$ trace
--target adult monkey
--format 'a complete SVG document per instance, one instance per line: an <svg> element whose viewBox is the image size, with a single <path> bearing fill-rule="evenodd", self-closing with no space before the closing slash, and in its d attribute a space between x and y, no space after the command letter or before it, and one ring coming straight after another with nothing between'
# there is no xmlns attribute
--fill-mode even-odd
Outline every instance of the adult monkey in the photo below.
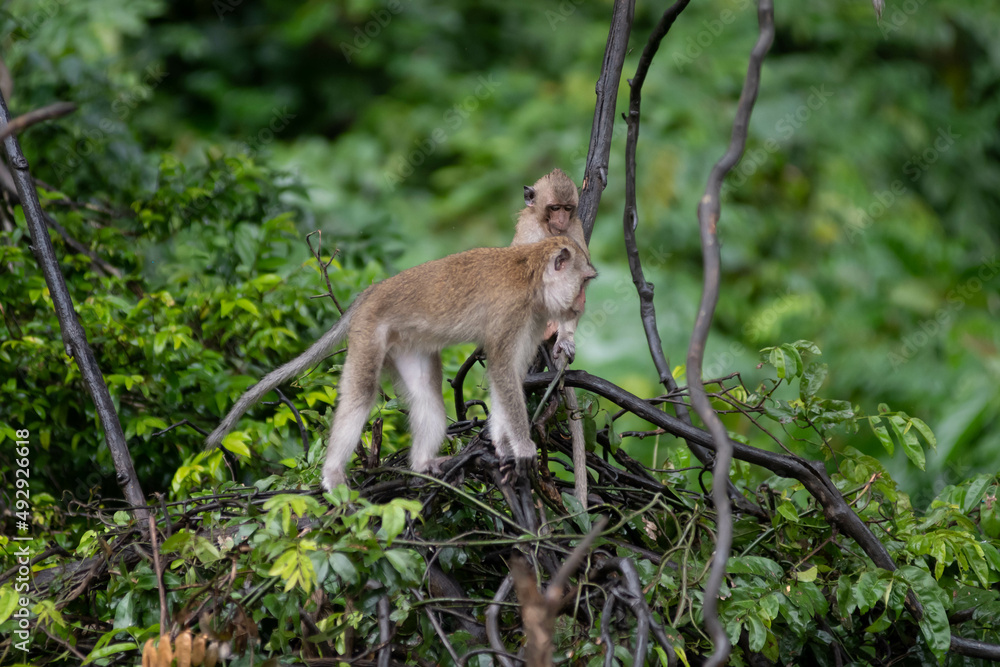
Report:
<svg viewBox="0 0 1000 667"><path fill-rule="evenodd" d="M423 472L433 467L446 430L446 416L441 389L442 375L440 350L447 345L473 341L483 346L489 358L488 374L492 404L489 432L503 462L512 463L515 474L525 474L537 461L523 394L523 380L549 322L578 316L585 306L585 287L596 274L586 250L564 236L516 247L474 249L413 267L365 289L336 324L300 356L268 374L242 396L207 440L208 446L217 446L248 408L274 388L322 360L343 339L350 338L323 473L323 486L328 491L346 481L345 469L370 413L383 367L392 370L401 396L409 407L413 441L410 457L412 469Z"/></svg>
<svg viewBox="0 0 1000 667"><path fill-rule="evenodd" d="M579 199L577 186L561 169L557 168L536 181L532 186L524 186L524 207L519 213L511 247L536 242L546 238L565 236L571 238L582 248L587 248L581 221L577 214ZM570 415L569 425L572 443L574 474L574 494L585 509L588 505L588 483L586 463L586 445L581 421L578 417L579 407L575 392L572 388L564 387L563 394L567 410ZM557 362L565 366L575 358L575 331L582 311L571 318L555 320L549 323L544 336L546 340L554 333L558 334L553 349Z"/></svg>

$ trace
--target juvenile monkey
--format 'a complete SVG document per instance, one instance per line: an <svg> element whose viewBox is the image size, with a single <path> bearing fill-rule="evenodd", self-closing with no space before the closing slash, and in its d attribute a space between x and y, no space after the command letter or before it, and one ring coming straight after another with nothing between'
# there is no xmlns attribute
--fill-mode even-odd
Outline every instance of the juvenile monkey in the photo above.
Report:
<svg viewBox="0 0 1000 667"><path fill-rule="evenodd" d="M557 168L536 181L533 186L524 186L524 196L525 208L520 211L511 246L537 242L555 236L567 236L586 252L587 248L581 221L577 215L578 193L575 184L563 171ZM557 320L550 323L545 339L557 332L556 342L553 349L557 359L564 355L569 363L575 357L575 345L574 336L580 313L568 320Z"/></svg>
<svg viewBox="0 0 1000 667"><path fill-rule="evenodd" d="M564 236L571 238L582 248L587 248L581 221L577 215L578 203L578 192L574 182L559 168L540 178L533 186L524 186L525 207L519 214L512 246L539 241L546 238ZM572 441L575 488L575 495L583 507L587 508L586 448L582 422L578 419L570 418L569 425ZM582 309L573 318L553 321L548 324L544 335L546 339L557 331L557 339L553 349L557 359L565 354L567 363L572 361L575 355L575 331ZM580 410L574 389L566 387L563 392L564 400L568 411L572 413Z"/></svg>
<svg viewBox="0 0 1000 667"><path fill-rule="evenodd" d="M571 318L584 309L586 285L597 275L586 252L570 239L558 237L517 247L473 249L414 267L367 288L334 326L300 356L271 372L244 394L206 441L216 447L247 409L275 387L320 361L344 338L350 339L323 471L323 486L327 491L346 481L345 469L372 408L383 367L392 372L400 395L409 407L413 443L410 456L412 469L425 472L433 463L446 431L446 415L443 401L440 350L447 345L475 341L484 347L489 359L488 375L492 405L489 432L502 459L513 459L517 471L533 466L535 455L522 388L524 377L549 320Z"/></svg>

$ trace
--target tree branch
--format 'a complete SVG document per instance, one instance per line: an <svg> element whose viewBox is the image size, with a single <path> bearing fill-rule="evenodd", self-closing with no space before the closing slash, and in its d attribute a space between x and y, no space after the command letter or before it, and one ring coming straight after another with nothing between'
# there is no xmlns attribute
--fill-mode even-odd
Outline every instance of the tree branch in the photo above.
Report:
<svg viewBox="0 0 1000 667"><path fill-rule="evenodd" d="M75 358L84 380L84 385L94 401L117 472L116 476L127 503L137 508L134 513L139 530L145 535L148 530L145 519L149 516L143 495L120 423L101 371L87 340L86 333L80 324L49 238L34 182L16 136L9 134L3 141L32 242L32 249L43 271L60 324L63 341L67 354ZM0 93L0 134L11 124L6 102Z"/></svg>
<svg viewBox="0 0 1000 667"><path fill-rule="evenodd" d="M48 106L25 113L11 120L7 123L6 127L0 128L0 139L4 139L9 136L19 133L31 125L44 121L61 117L75 111L77 108L75 104L68 102L58 102Z"/></svg>
<svg viewBox="0 0 1000 667"><path fill-rule="evenodd" d="M607 184L608 167L613 129L617 94L634 13L634 0L615 0L613 14L601 72L596 87L596 103L579 206L579 213L584 231L585 239L589 244L601 196Z"/></svg>
<svg viewBox="0 0 1000 667"><path fill-rule="evenodd" d="M704 593L704 616L707 629L713 640L714 650L706 662L706 667L717 667L728 660L731 648L725 628L718 616L718 596L724 576L731 546L733 529L728 484L733 451L725 427L714 411L702 383L702 370L705 348L719 294L721 261L717 235L720 206L719 200L722 180L738 161L745 147L749 120L759 89L761 66L774 38L772 0L758 0L759 37L751 53L747 74L735 116L730 144L726 153L713 168L698 209L704 264L703 277L703 293L687 355L688 386L692 405L703 422L709 429L717 446L713 477L712 495L717 515L716 547Z"/></svg>

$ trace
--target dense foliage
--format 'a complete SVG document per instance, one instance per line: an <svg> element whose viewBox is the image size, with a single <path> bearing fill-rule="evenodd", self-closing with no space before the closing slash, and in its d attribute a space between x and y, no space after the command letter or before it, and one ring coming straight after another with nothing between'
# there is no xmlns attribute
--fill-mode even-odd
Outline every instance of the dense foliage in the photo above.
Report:
<svg viewBox="0 0 1000 667"><path fill-rule="evenodd" d="M325 283L303 237L320 228L334 297L341 303L396 268L475 245L508 243L521 186L557 165L580 177L611 4L343 2L194 3L12 0L0 11L13 114L65 99L80 106L73 115L33 127L20 136L48 214L62 227L50 229L67 283L121 418L144 491L165 493L175 515L165 582L171 621L190 626L210 607L216 632L248 660L378 646L377 600L388 591L399 644L412 660L448 663L423 602L414 595L433 561L483 607L507 573L503 558L524 536L507 524L502 497L485 477L368 501L342 494L328 503L295 492L314 485L340 368L300 378L293 397L312 436L306 453L289 406L257 407L222 452L204 453L196 427L209 428L255 378L296 354L337 316ZM988 2L966 0L946 5L890 2L879 25L868 2L778 3L778 41L768 59L747 155L727 184L723 210L723 295L706 359L706 377L740 372L717 402L736 438L828 461L837 485L902 567L887 573L834 533L802 486L741 463L733 479L770 514L769 522L741 518L722 612L740 661L890 662L899 658L932 664L947 646L947 630L999 642L997 460L1000 455L998 201L1000 19ZM4 570L13 566L15 430L30 431L33 555L60 546L33 567L39 571L76 558L128 551L113 467L76 364L64 352L48 291L29 247L23 215L8 186L0 230L0 458L4 473ZM646 275L656 284L660 329L669 355L683 355L700 289L700 253L693 212L709 167L722 152L756 26L751 2L720 0L690 7L664 43L644 90L639 162L639 237ZM646 464L677 493L628 493L599 482L613 526L596 553L635 558L649 606L684 656L704 654L700 592L715 526L683 443L626 434L649 427L594 399L586 422L594 446ZM134 660L144 641L161 633L153 563L123 558L100 586L69 602L69 585L32 600L32 662L74 661L73 650L108 663ZM647 396L658 393L619 244L624 125L618 124L609 180L591 249L600 270L579 335L577 365ZM600 664L607 644L596 608L558 626L561 653ZM389 399L379 406L383 454L404 450L409 439L400 406ZM553 517L553 540L567 551L590 527L592 516ZM660 9L639 3L626 78ZM0 635L15 629L13 584L0 586ZM927 614L919 624L903 609L907 590L918 593ZM627 647L635 623L615 615L612 641ZM446 621L456 651L479 645ZM445 372L451 376L472 349L448 352ZM500 623L509 632L520 618L511 605ZM2 662L22 660L8 643ZM250 497L242 483L273 495Z"/></svg>

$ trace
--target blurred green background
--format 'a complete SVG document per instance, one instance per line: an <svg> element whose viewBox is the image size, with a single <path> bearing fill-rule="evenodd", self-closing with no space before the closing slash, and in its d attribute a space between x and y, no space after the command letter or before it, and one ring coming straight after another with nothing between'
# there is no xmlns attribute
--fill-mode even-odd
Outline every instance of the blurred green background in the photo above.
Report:
<svg viewBox="0 0 1000 667"><path fill-rule="evenodd" d="M347 298L373 277L469 247L509 244L522 187L558 165L580 182L612 2L414 2L406 0L210 2L11 0L3 8L4 59L14 81L13 113L67 99L81 107L73 116L34 128L21 138L35 176L76 201L108 202L121 212L164 211L169 224L134 235L118 256L152 290L228 283L243 273L223 266L235 245L203 243L198 227L214 224L211 206L173 220L163 190L168 175L199 173L207 188L227 175L213 170L224 156L248 155L267 172L260 210L238 216L245 226L282 207L295 211L294 227L272 251L275 266L309 259L300 237L317 228L344 250L342 262L362 272L341 286ZM944 485L1000 467L1000 267L996 256L1000 233L1000 11L986 0L962 0L945 4L889 0L880 23L868 1L777 2L777 37L766 62L745 158L726 183L720 226L724 266L722 293L705 363L706 378L739 372L751 387L766 375L755 368L761 347L802 339L818 342L831 371L824 395L849 400L869 414L882 402L926 421L938 434L939 447L922 474L897 451L889 468L919 506ZM745 0L692 2L664 41L644 86L638 161L639 241L647 279L654 282L661 337L672 364L682 364L700 292L701 266L695 210L709 170L724 150L757 27L755 5ZM642 396L658 393L621 242L625 126L618 118L606 188L590 248L599 271L579 333L576 367L610 378ZM623 79L632 75L648 33L668 3L638 3ZM284 320L304 338L330 321L325 311L296 308ZM869 432L838 439L887 459ZM93 245L102 241L101 230L78 220L77 233ZM309 271L301 283L318 293L322 283ZM249 360L265 369L288 354ZM649 460L650 441L629 444ZM617 110L627 107L628 88L623 80Z"/></svg>

